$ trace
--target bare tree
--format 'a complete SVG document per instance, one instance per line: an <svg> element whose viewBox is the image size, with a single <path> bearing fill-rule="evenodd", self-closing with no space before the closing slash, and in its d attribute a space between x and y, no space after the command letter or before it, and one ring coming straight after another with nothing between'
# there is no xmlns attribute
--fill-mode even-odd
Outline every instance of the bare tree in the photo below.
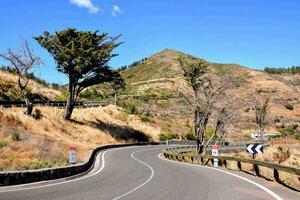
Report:
<svg viewBox="0 0 300 200"><path fill-rule="evenodd" d="M0 54L0 58L1 57L10 63L11 67L15 68L16 71L18 76L18 85L22 93L27 109L25 113L28 115L31 115L33 108L33 106L29 99L29 95L27 87L30 79L29 78L29 74L31 70L38 66L43 63L42 62L40 58L34 54L34 50L31 48L26 40L24 40L24 42L20 50L16 51L9 49L4 53Z"/></svg>
<svg viewBox="0 0 300 200"><path fill-rule="evenodd" d="M265 98L261 104L258 99L259 98L256 98L255 105L255 121L259 128L259 133L263 133L266 127L269 123L269 108L270 110L269 103L269 98Z"/></svg>
<svg viewBox="0 0 300 200"><path fill-rule="evenodd" d="M218 114L215 124L214 131L213 135L211 136L205 145L205 147L206 149L210 142L214 141L216 144L220 142L228 132L228 130L232 124L236 121L238 114L236 113L238 113L236 108L232 108L232 107L228 105L223 107L222 107Z"/></svg>
<svg viewBox="0 0 300 200"><path fill-rule="evenodd" d="M227 88L228 88L228 84L221 84L218 86L214 86L210 78L206 76L204 76L207 71L208 64L203 60L196 62L188 63L182 56L178 60L184 72L184 76L188 85L192 88L193 92L193 98L182 93L181 93L194 109L194 128L197 140L197 152L201 155L204 151L206 146L204 141L205 135L209 121L213 111L215 104L221 100L224 95ZM219 125L221 129L222 126Z"/></svg>

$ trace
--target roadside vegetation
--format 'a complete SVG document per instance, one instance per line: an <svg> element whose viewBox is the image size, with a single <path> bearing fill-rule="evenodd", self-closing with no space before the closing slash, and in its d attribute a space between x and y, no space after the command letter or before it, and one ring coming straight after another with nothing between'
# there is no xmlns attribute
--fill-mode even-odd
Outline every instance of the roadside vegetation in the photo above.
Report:
<svg viewBox="0 0 300 200"><path fill-rule="evenodd" d="M67 165L68 151L68 146L75 145L78 149L78 156L79 162L85 161L88 157L90 152L95 148L102 145L128 142L149 141L158 140L158 131L157 127L143 122L139 117L117 109L113 106L99 108L86 108L74 110L73 121L66 121L59 119L64 110L58 108L38 107L43 116L38 119L25 115L22 111L22 108L7 108L9 109L0 108L0 170L19 170L61 166ZM128 123L119 119L121 115L126 115L126 119L131 119Z"/></svg>

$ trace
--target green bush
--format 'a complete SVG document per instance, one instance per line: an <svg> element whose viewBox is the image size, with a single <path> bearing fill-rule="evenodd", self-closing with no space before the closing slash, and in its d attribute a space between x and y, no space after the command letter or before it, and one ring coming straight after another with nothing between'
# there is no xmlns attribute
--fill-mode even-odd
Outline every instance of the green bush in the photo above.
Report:
<svg viewBox="0 0 300 200"><path fill-rule="evenodd" d="M7 142L2 140L0 140L0 149L7 146Z"/></svg>
<svg viewBox="0 0 300 200"><path fill-rule="evenodd" d="M185 140L196 140L196 136L193 130L191 129L190 128L189 132L186 133L182 135L182 139Z"/></svg>
<svg viewBox="0 0 300 200"><path fill-rule="evenodd" d="M179 139L179 135L178 134L170 133L161 133L159 136L160 141L164 141L174 139Z"/></svg>
<svg viewBox="0 0 300 200"><path fill-rule="evenodd" d="M151 117L145 114L144 114L140 115L140 117L141 121L146 122L152 122L152 121Z"/></svg>
<svg viewBox="0 0 300 200"><path fill-rule="evenodd" d="M289 103L284 106L289 110L294 110L294 106L291 104Z"/></svg>
<svg viewBox="0 0 300 200"><path fill-rule="evenodd" d="M250 108L249 107L245 109L245 111L246 113L250 111Z"/></svg>
<svg viewBox="0 0 300 200"><path fill-rule="evenodd" d="M207 128L205 134L205 139L208 139L206 140L210 139L210 137L214 134L215 130L216 129L211 128Z"/></svg>
<svg viewBox="0 0 300 200"><path fill-rule="evenodd" d="M68 90L66 89L62 89L61 92L61 94L55 98L57 101L66 101L68 97Z"/></svg>
<svg viewBox="0 0 300 200"><path fill-rule="evenodd" d="M59 90L59 84L55 83L52 83L51 86L51 88L55 90Z"/></svg>
<svg viewBox="0 0 300 200"><path fill-rule="evenodd" d="M55 166L66 166L68 163L68 158L64 157L60 156L62 157L54 158L46 158L35 162L31 162L22 167L27 170L33 169L37 169L48 168Z"/></svg>
<svg viewBox="0 0 300 200"><path fill-rule="evenodd" d="M141 95L140 98L141 101L148 102L149 101L149 97L146 93L145 95Z"/></svg>
<svg viewBox="0 0 300 200"><path fill-rule="evenodd" d="M119 101L118 104L118 106L122 107L124 109L129 113L132 114L139 114L139 110L135 105L134 103L123 101Z"/></svg>
<svg viewBox="0 0 300 200"><path fill-rule="evenodd" d="M21 141L21 133L16 129L14 129L11 134L11 139L14 141Z"/></svg>
<svg viewBox="0 0 300 200"><path fill-rule="evenodd" d="M34 119L38 120L42 118L43 116L40 110L39 109L35 109L33 115Z"/></svg>
<svg viewBox="0 0 300 200"><path fill-rule="evenodd" d="M300 133L298 130L297 131L299 125L297 124L292 124L288 126L286 126L282 125L278 127L277 126L277 131L280 132L282 137L293 136L297 139L300 136L298 136Z"/></svg>
<svg viewBox="0 0 300 200"><path fill-rule="evenodd" d="M129 104L128 111L132 114L138 114L138 110L136 106L133 104Z"/></svg>

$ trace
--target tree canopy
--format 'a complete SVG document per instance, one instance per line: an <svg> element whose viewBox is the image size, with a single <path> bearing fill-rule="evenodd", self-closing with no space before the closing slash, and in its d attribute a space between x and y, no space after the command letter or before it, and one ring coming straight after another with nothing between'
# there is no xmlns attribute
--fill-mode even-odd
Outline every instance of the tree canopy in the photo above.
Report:
<svg viewBox="0 0 300 200"><path fill-rule="evenodd" d="M291 67L283 68L281 67L279 68L265 67L264 71L270 74L300 74L300 66L293 66Z"/></svg>
<svg viewBox="0 0 300 200"><path fill-rule="evenodd" d="M69 28L52 34L48 32L44 32L44 34L34 38L39 42L39 44L43 47L53 56L57 65L57 70L67 75L69 79L69 96L66 109L64 116L65 119L69 119L71 115L74 105L81 91L86 88L101 83L114 81L115 73L110 69L108 63L112 57L118 56L112 51L122 43L116 42L120 36L115 37L111 37L106 33L99 33L99 31L81 31L71 28Z"/></svg>
<svg viewBox="0 0 300 200"><path fill-rule="evenodd" d="M57 70L67 75L68 77L76 82L78 86L84 88L110 80L112 76L112 71L109 69L108 62L111 58L118 55L111 52L122 43L115 42L120 37L109 37L107 33L99 34L98 30L93 32L89 31L80 31L70 28L51 34L45 31L43 35L34 38L54 57L57 64Z"/></svg>

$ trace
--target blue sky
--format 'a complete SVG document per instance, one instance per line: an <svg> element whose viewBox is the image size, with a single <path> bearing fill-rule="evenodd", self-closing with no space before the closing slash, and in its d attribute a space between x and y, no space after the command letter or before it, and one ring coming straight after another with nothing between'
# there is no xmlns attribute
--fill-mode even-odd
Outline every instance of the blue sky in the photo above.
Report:
<svg viewBox="0 0 300 200"><path fill-rule="evenodd" d="M21 36L29 40L34 47L36 52L44 61L45 65L36 71L37 75L50 82L65 83L66 79L64 75L59 73L55 70L55 64L51 56L34 41L31 37L41 34L46 30L51 32L70 27L85 30L98 30L114 35L122 34L120 41L126 42L115 51L120 54L111 61L112 68L125 65L155 53L166 48L176 49L214 62L231 63L236 63L261 70L264 66L283 66L300 65L300 1L295 0L174 0L68 0L3 0L0 4L0 11L1 15L0 22L1 27L0 36L0 53L9 48L20 48Z"/></svg>

